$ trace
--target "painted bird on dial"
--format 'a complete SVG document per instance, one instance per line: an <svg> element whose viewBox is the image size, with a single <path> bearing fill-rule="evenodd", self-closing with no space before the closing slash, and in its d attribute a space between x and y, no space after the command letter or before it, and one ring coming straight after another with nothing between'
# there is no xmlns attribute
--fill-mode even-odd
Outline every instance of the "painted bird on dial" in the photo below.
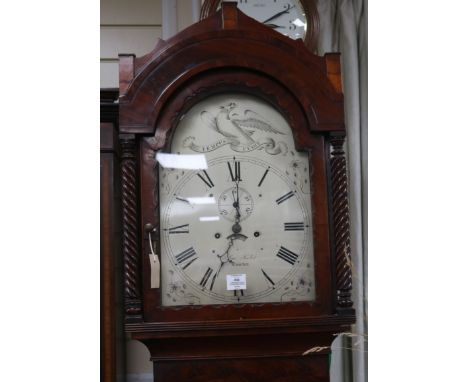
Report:
<svg viewBox="0 0 468 382"><path fill-rule="evenodd" d="M200 115L202 120L206 124L212 129L226 137L234 139L239 143L237 144L247 146L256 142L252 137L256 130L279 134L284 134L270 125L266 120L257 113L248 109L244 110L243 115L239 115L235 110L238 104L232 102L227 105L220 106L220 112L214 117L209 111L202 111Z"/></svg>

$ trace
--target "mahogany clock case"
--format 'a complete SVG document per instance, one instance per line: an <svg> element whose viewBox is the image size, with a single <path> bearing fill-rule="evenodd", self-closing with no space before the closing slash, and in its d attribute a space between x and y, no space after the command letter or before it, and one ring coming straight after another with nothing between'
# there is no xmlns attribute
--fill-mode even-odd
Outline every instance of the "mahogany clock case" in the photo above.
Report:
<svg viewBox="0 0 468 382"><path fill-rule="evenodd" d="M349 227L345 160L343 146L345 135L343 99L340 74L339 55L332 54L321 57L313 55L301 41L294 41L275 32L241 13L234 3L224 3L221 11L186 29L167 41L159 40L151 53L139 58L129 55L120 55L119 123L122 169L122 194L125 318L126 330L149 347L153 361L203 360L238 357L297 356L312 346L324 346L324 350L315 355L317 362L328 353L334 332L348 331L355 318L351 300L351 271L349 263ZM168 153L174 130L182 116L194 105L213 94L246 93L266 101L282 114L291 127L297 150L309 151L310 183L314 185L311 200L313 212L313 234L315 266L316 299L310 302L162 307L160 289L150 289L149 241L144 227L149 223L159 232L158 174L155 153L160 150ZM156 253L160 253L160 244L157 235L153 235ZM160 373L171 371L161 366ZM227 339L233 346L225 346Z"/></svg>

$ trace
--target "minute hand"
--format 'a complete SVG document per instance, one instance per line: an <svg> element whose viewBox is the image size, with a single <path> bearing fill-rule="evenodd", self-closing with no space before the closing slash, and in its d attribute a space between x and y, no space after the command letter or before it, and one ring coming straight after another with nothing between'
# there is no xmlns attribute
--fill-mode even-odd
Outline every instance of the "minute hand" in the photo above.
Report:
<svg viewBox="0 0 468 382"><path fill-rule="evenodd" d="M289 13L290 9L294 8L296 6L290 6L288 3L288 8L278 13L263 21L263 23L266 23L286 13Z"/></svg>

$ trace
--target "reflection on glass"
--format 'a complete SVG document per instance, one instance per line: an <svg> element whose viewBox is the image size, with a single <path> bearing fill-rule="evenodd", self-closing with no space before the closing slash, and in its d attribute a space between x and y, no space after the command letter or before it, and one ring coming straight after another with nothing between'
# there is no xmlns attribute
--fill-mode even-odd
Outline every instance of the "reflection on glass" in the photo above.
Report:
<svg viewBox="0 0 468 382"><path fill-rule="evenodd" d="M202 222L219 221L220 219L220 217L218 216L201 216L203 217L199 217L199 221Z"/></svg>
<svg viewBox="0 0 468 382"><path fill-rule="evenodd" d="M204 154L196 154L188 155L160 153L158 152L156 155L156 160L160 163L162 167L167 168L177 169L198 170L202 170L208 168L206 159Z"/></svg>
<svg viewBox="0 0 468 382"><path fill-rule="evenodd" d="M214 222L219 221L219 216L200 216L198 219L202 222Z"/></svg>
<svg viewBox="0 0 468 382"><path fill-rule="evenodd" d="M293 22L292 20L292 24L293 24L299 27L305 27L306 25L305 23L298 18L296 18Z"/></svg>
<svg viewBox="0 0 468 382"><path fill-rule="evenodd" d="M187 197L186 199L190 204L195 205L201 205L212 204L216 204L216 199L213 197Z"/></svg>

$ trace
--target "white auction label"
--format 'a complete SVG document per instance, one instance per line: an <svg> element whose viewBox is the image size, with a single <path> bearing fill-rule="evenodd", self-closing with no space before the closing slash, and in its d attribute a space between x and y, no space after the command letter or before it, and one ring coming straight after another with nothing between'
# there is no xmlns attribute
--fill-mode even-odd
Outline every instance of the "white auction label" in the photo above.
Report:
<svg viewBox="0 0 468 382"><path fill-rule="evenodd" d="M229 275L230 274L226 275L227 285L227 290L245 290L246 288L246 274L237 274Z"/></svg>

